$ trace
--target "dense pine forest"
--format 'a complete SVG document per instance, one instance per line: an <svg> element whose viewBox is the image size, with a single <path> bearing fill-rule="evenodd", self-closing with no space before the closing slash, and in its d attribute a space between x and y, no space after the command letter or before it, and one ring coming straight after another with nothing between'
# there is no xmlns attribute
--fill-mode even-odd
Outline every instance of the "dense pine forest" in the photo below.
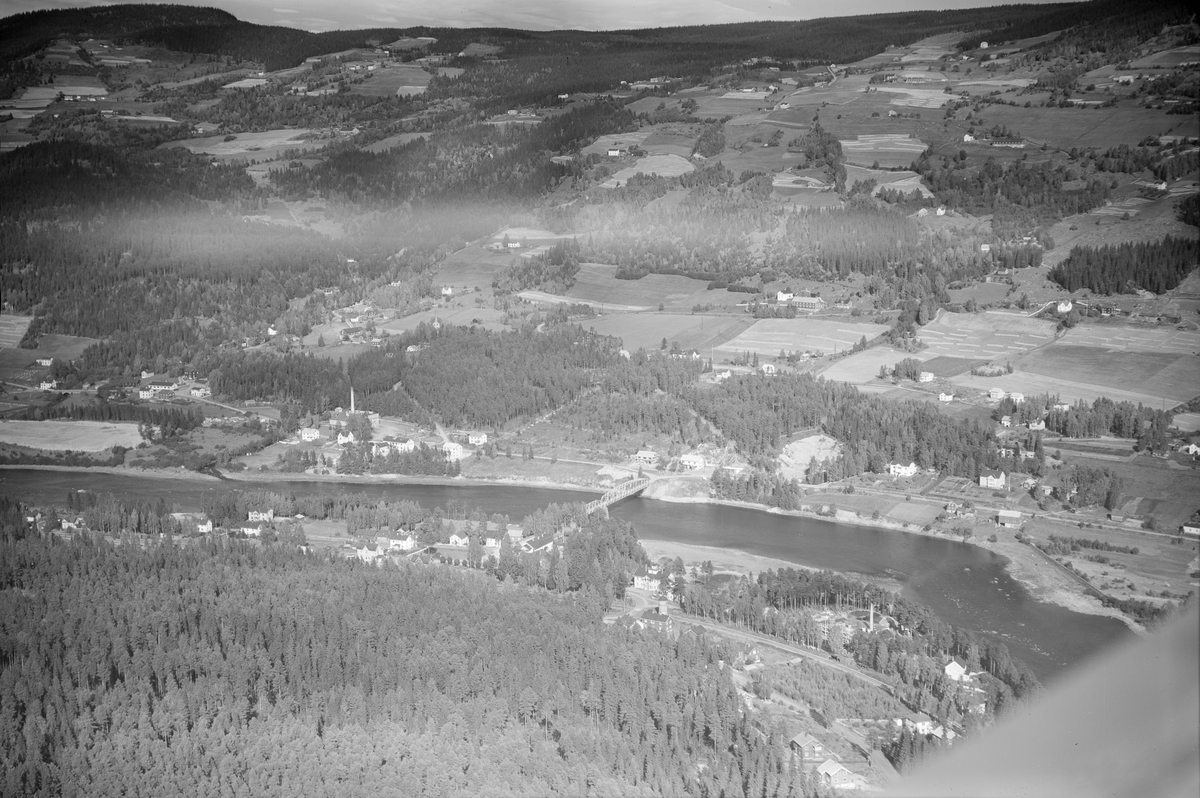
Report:
<svg viewBox="0 0 1200 798"><path fill-rule="evenodd" d="M1176 288L1200 261L1200 243L1196 239L1167 237L1158 242L1125 243L1100 247L1073 247L1067 259L1051 270L1049 277L1069 291L1076 291L1083 288L1102 294L1135 293L1138 289L1160 294Z"/></svg>
<svg viewBox="0 0 1200 798"><path fill-rule="evenodd" d="M377 568L298 553L291 547L256 548L234 542L113 546L98 540L57 544L29 534L18 507L4 503L0 566L0 644L4 794L250 795L371 794L811 795L813 789L782 755L782 740L748 725L730 678L717 664L723 653L691 636L671 639L602 625L587 590L550 597L471 572L413 566Z"/></svg>

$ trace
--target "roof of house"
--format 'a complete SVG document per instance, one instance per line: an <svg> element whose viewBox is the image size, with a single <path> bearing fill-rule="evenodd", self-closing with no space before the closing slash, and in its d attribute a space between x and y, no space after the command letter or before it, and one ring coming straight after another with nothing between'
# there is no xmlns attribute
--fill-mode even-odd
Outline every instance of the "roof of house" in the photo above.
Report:
<svg viewBox="0 0 1200 798"><path fill-rule="evenodd" d="M833 758L825 760L816 770L820 775L832 775L844 771L849 772L849 769Z"/></svg>
<svg viewBox="0 0 1200 798"><path fill-rule="evenodd" d="M1006 476L1002 470L985 469L985 470L981 472L981 477L996 478L1002 478Z"/></svg>
<svg viewBox="0 0 1200 798"><path fill-rule="evenodd" d="M802 732L791 738L790 743L797 746L802 746L815 745L819 746L822 744L814 736L806 732Z"/></svg>

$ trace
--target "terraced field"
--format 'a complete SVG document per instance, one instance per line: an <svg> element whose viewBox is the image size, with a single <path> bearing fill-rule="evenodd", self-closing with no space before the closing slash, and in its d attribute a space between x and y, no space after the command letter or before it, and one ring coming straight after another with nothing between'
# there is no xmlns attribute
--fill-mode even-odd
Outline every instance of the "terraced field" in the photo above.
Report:
<svg viewBox="0 0 1200 798"><path fill-rule="evenodd" d="M961 314L942 312L935 321L920 329L919 337L928 346L923 352L931 356L942 355L950 357L976 359L991 359L1014 356L1035 347L1053 340L1055 328L1053 323L1013 313L988 312L980 314Z"/></svg>

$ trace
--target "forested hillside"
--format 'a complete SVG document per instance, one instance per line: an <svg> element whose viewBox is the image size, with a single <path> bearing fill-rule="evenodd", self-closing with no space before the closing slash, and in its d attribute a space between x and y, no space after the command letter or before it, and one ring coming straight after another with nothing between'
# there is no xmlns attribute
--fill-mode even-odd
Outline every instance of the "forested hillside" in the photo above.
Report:
<svg viewBox="0 0 1200 798"><path fill-rule="evenodd" d="M451 794L806 795L812 792L781 755L782 745L750 728L717 651L686 637L678 642L601 625L593 602L582 593L555 600L469 572L424 568L368 567L280 549L221 544L126 546L79 542L58 546L25 534L19 519L7 516L0 552L0 685L3 792L8 795L106 794L145 795Z"/></svg>
<svg viewBox="0 0 1200 798"><path fill-rule="evenodd" d="M1070 292L1085 288L1100 294L1134 293L1140 289L1160 294L1175 288L1195 269L1200 259L1200 244L1197 240L1168 236L1159 242L1129 243L1099 247L1074 246L1067 258L1050 272L1050 277Z"/></svg>

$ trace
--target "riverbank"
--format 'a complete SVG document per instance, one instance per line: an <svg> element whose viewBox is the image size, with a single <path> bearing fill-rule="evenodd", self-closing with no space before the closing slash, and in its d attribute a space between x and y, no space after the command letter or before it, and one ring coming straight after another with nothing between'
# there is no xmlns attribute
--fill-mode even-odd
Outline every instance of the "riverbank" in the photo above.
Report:
<svg viewBox="0 0 1200 798"><path fill-rule="evenodd" d="M89 473L95 474L100 473L122 476L154 479L219 482L220 478L213 475L186 469L182 467L166 469L140 469L121 466L76 466L0 464L0 471L12 470Z"/></svg>
<svg viewBox="0 0 1200 798"><path fill-rule="evenodd" d="M222 477L230 481L247 482L267 482L271 483L288 482L339 483L377 485L431 485L452 487L457 486L505 486L523 488L584 492L602 494L603 490L597 487L537 479L504 478L490 479L391 474L339 474L317 475L305 473L290 473L274 471L245 471L241 472L222 472Z"/></svg>
<svg viewBox="0 0 1200 798"><path fill-rule="evenodd" d="M1059 606L1079 613L1113 618L1121 621L1137 634L1146 634L1146 628L1115 608L1105 606L1076 582L1050 565L1028 546L1016 540L1012 532L995 527L995 542L977 535L965 540L960 536L881 518L863 516L849 510L839 510L832 516L822 516L810 511L786 510L753 503L716 499L707 495L707 484L701 492L698 478L657 479L642 496L659 501L692 504L710 504L749 509L783 516L824 520L888 530L971 545L997 553L1004 561L1005 571L1037 600ZM746 567L754 561L744 559L741 570L732 567L730 572L741 573L781 566ZM803 567L786 561L783 567ZM745 558L756 558L756 555L745 554Z"/></svg>

